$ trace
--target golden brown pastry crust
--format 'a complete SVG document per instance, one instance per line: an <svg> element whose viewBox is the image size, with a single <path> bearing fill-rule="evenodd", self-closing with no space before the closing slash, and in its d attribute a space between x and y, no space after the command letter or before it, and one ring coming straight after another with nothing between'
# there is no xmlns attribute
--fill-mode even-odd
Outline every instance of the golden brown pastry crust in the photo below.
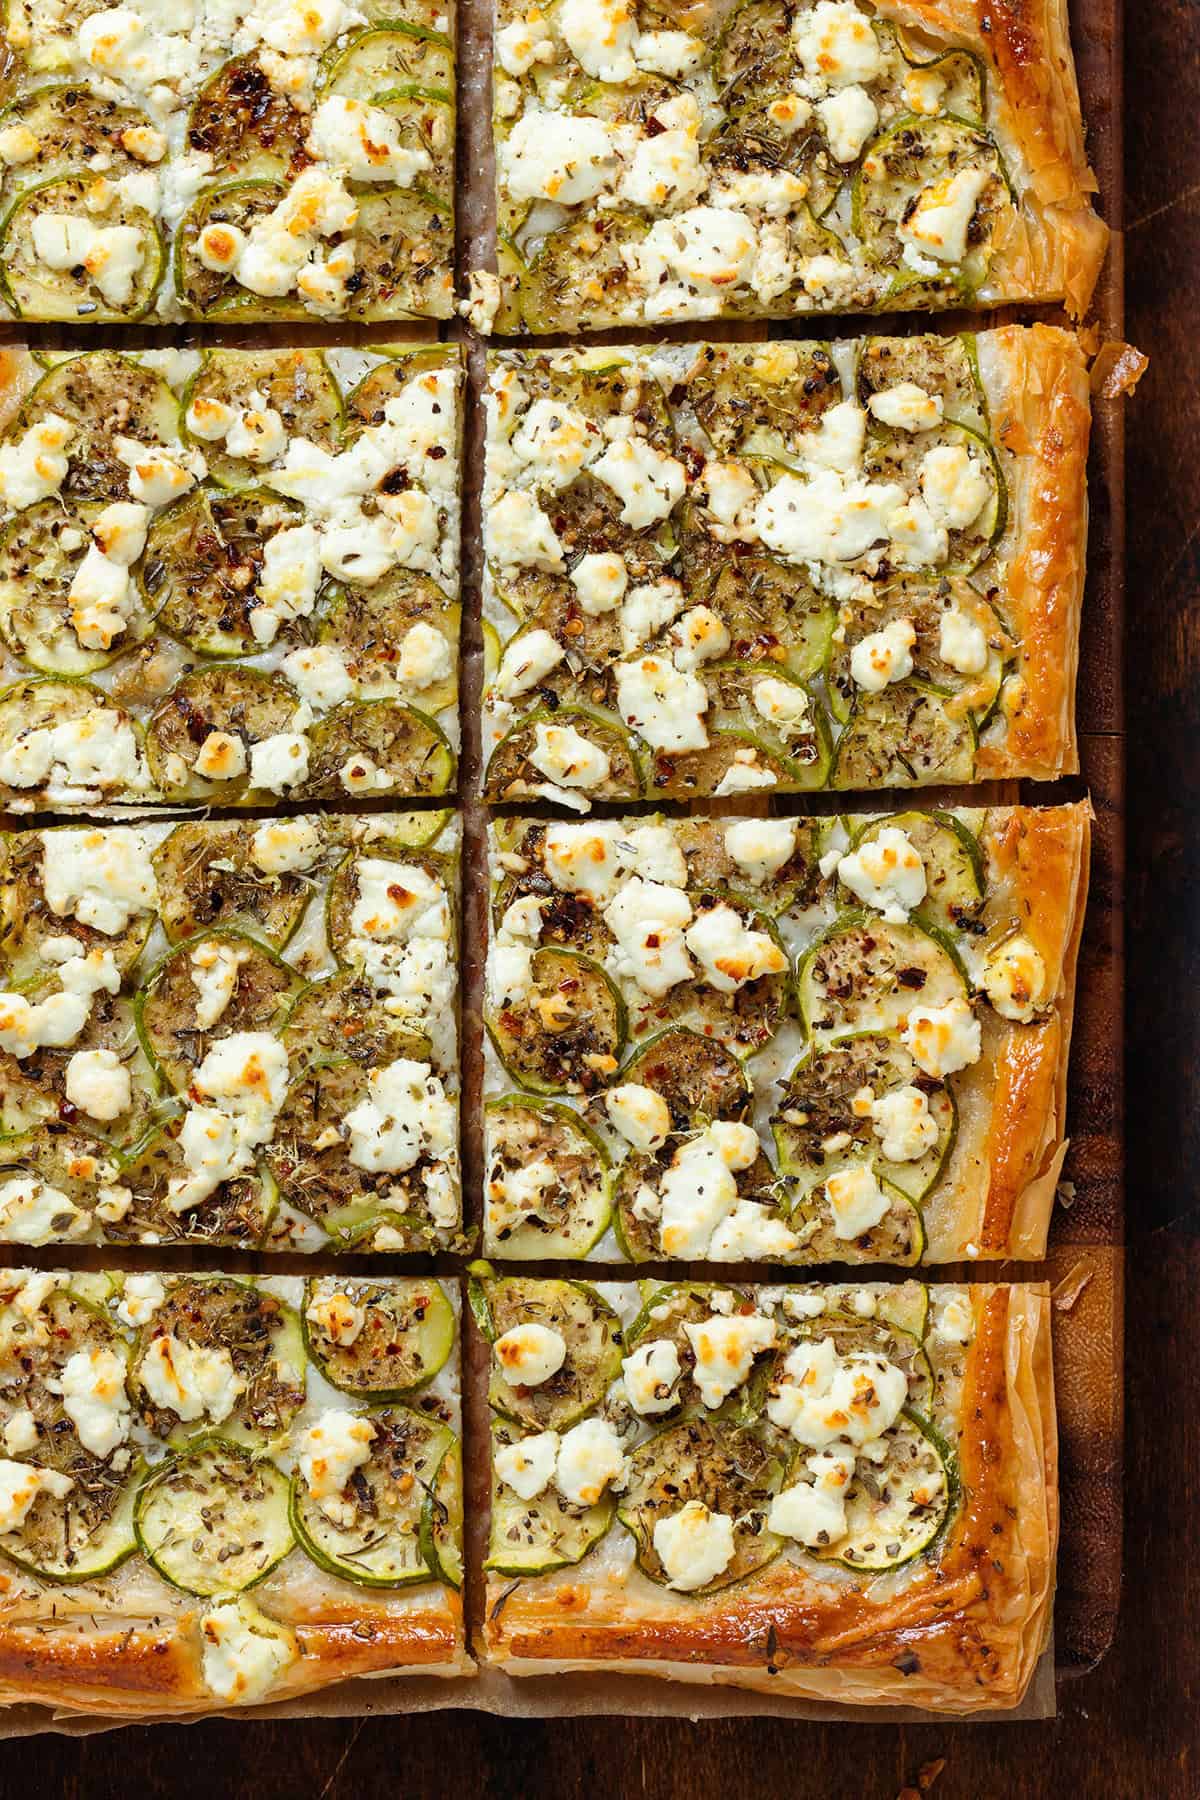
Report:
<svg viewBox="0 0 1200 1800"><path fill-rule="evenodd" d="M86 1603L66 1587L16 1599L17 1582L0 1571L0 1704L39 1703L73 1711L113 1713L131 1717L229 1710L202 1680L200 1623L204 1606L183 1593L168 1597L152 1617L123 1615L117 1603L109 1614L93 1603L98 1590L89 1588ZM355 1677L393 1673L452 1675L470 1672L473 1666L465 1650L461 1594L432 1586L420 1604L390 1609L386 1598L365 1592L353 1602L304 1604L291 1617L278 1602L271 1607L274 1621L293 1629L299 1654L264 1697L274 1704Z"/></svg>
<svg viewBox="0 0 1200 1800"><path fill-rule="evenodd" d="M1021 1287L973 1288L978 1332L968 1354L961 1410L965 1425L959 1451L964 1502L938 1554L903 1583L881 1594L885 1582L817 1582L781 1560L734 1589L697 1601L656 1588L652 1594L590 1580L588 1563L536 1584L489 1583L484 1638L487 1658L512 1674L547 1674L553 1669L600 1668L751 1687L770 1692L863 1704L910 1705L954 1714L1012 1707L1020 1702L1048 1636L1058 1522L1057 1447L1050 1349L1050 1298L1045 1283Z"/></svg>
<svg viewBox="0 0 1200 1800"><path fill-rule="evenodd" d="M1082 116L1070 40L1067 0L879 0L878 11L901 26L928 32L932 39L962 45L984 60L989 76L988 123L1000 146L1021 201L1020 211L997 243L981 302L1063 299L1072 318L1085 313L1104 258L1109 232L1090 204L1098 185L1086 159Z"/></svg>
<svg viewBox="0 0 1200 1800"><path fill-rule="evenodd" d="M1086 464L1090 431L1090 406L1086 367L1079 341L1069 332L1039 324L980 334L977 340L980 370L989 405L993 439L1002 457L1009 496L1009 517L998 553L1008 561L1002 603L1020 644L1017 678L1004 690L1004 731L987 733L977 752L975 774L979 780L1019 777L1050 779L1076 771L1075 691L1086 560L1087 516Z"/></svg>

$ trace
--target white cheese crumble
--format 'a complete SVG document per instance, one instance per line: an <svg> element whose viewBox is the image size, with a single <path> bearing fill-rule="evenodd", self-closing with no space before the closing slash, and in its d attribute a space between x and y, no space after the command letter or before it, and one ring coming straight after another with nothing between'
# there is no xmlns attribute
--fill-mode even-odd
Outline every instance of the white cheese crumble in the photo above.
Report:
<svg viewBox="0 0 1200 1800"><path fill-rule="evenodd" d="M598 1504L608 1484L620 1486L624 1478L625 1464L620 1442L612 1426L604 1419L588 1418L568 1430L560 1439L554 1482L561 1494L571 1505L590 1506Z"/></svg>
<svg viewBox="0 0 1200 1800"><path fill-rule="evenodd" d="M675 1390L682 1370L676 1345L668 1340L658 1340L641 1345L622 1361L623 1381L629 1404L639 1416L648 1417L668 1411L679 1402Z"/></svg>
<svg viewBox="0 0 1200 1800"><path fill-rule="evenodd" d="M731 1515L711 1512L701 1501L691 1500L677 1513L658 1519L653 1532L654 1548L662 1563L670 1587L682 1592L692 1592L704 1587L725 1571L734 1555L734 1523Z"/></svg>
<svg viewBox="0 0 1200 1800"><path fill-rule="evenodd" d="M131 1420L131 1404L125 1389L126 1360L116 1351L106 1345L74 1352L64 1365L61 1376L63 1408L72 1422L83 1447L97 1457L106 1458L128 1437Z"/></svg>
<svg viewBox="0 0 1200 1800"><path fill-rule="evenodd" d="M539 1386L559 1371L566 1359L566 1342L558 1331L532 1320L512 1328L496 1339L492 1350L507 1380L521 1387Z"/></svg>
<svg viewBox="0 0 1200 1800"><path fill-rule="evenodd" d="M711 1317L696 1324L684 1323L684 1330L694 1352L693 1376L705 1407L716 1408L747 1379L756 1356L776 1342L775 1322L758 1313Z"/></svg>

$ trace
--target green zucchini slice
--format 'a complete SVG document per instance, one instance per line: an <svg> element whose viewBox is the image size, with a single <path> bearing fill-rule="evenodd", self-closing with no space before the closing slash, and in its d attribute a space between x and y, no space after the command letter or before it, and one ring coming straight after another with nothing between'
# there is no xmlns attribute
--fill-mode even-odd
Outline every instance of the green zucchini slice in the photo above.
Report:
<svg viewBox="0 0 1200 1800"><path fill-rule="evenodd" d="M801 1016L808 1037L824 1047L832 1039L866 1031L888 1034L899 1030L913 1006L941 1007L956 997L967 997L968 985L962 965L947 942L918 924L896 924L859 912L843 914L806 952L799 969L797 981Z"/></svg>
<svg viewBox="0 0 1200 1800"><path fill-rule="evenodd" d="M311 731L312 761L305 794L318 800L344 799L347 793L356 791L353 770L366 760L389 778L387 788L375 790L408 798L445 794L453 784L456 770L455 753L437 721L421 710L393 700L346 702L322 718Z"/></svg>
<svg viewBox="0 0 1200 1800"><path fill-rule="evenodd" d="M643 1306L627 1332L627 1344L630 1351L649 1341L671 1342L677 1353L681 1371L676 1387L676 1404L689 1414L724 1422L762 1413L773 1358L759 1358L744 1383L740 1384L715 1412L705 1408L693 1376L696 1353L684 1327L699 1324L715 1315L714 1294L731 1295L733 1312L745 1310L746 1297L734 1289L715 1283L675 1283L668 1285L645 1282Z"/></svg>
<svg viewBox="0 0 1200 1800"><path fill-rule="evenodd" d="M118 1478L108 1466L82 1451L62 1469L76 1484L62 1500L42 1490L18 1531L0 1536L0 1554L21 1569L45 1581L72 1584L97 1580L114 1572L138 1548L133 1526L134 1502L142 1467Z"/></svg>
<svg viewBox="0 0 1200 1800"><path fill-rule="evenodd" d="M718 456L744 454L748 446L772 440L794 452L801 437L818 429L824 414L842 400L841 378L827 346L816 342L777 343L729 347L732 353L711 364L701 357L686 386L687 401ZM739 17L758 10L773 10L771 0L751 0L734 15ZM777 32L783 23L776 14L774 25Z"/></svg>
<svg viewBox="0 0 1200 1800"><path fill-rule="evenodd" d="M321 61L320 92L333 93L376 103L378 97L400 87L418 87L431 90L447 104L455 87L451 41L445 33L390 19L376 28L357 33L345 47L333 46Z"/></svg>
<svg viewBox="0 0 1200 1800"><path fill-rule="evenodd" d="M242 798L249 784L249 772L225 781L210 781L194 773L193 764L210 732L221 732L240 737L248 750L264 739L288 730L299 703L295 690L280 676L248 665L206 667L182 676L151 716L147 728L147 755L152 777L167 798L179 801L220 800L234 803Z"/></svg>
<svg viewBox="0 0 1200 1800"><path fill-rule="evenodd" d="M618 1504L618 1517L637 1541L637 1564L650 1579L664 1586L670 1583L653 1542L656 1523L679 1512L690 1501L701 1501L711 1512L726 1514L733 1519L734 1555L725 1569L696 1593L713 1593L760 1571L778 1555L784 1541L767 1530L766 1519L772 1500L782 1485L784 1467L753 1432L702 1418L690 1418L666 1427L635 1448L627 1459L628 1482Z"/></svg>
<svg viewBox="0 0 1200 1800"><path fill-rule="evenodd" d="M854 1571L875 1574L902 1566L930 1549L947 1524L957 1494L945 1447L924 1421L908 1410L885 1436L889 1457L880 1467L860 1460L846 1492L846 1533L827 1548L811 1552L820 1560L835 1561Z"/></svg>
<svg viewBox="0 0 1200 1800"><path fill-rule="evenodd" d="M28 319L76 323L135 322L151 310L165 267L166 256L162 237L154 216L114 190L112 202L101 216L102 228L123 227L137 232L138 265L131 279L128 297L107 298L83 262L64 270L53 270L36 254L34 233L36 220L49 213L89 219L85 196L96 178L78 174L55 177L22 191L0 225L0 281L16 315Z"/></svg>
<svg viewBox="0 0 1200 1800"><path fill-rule="evenodd" d="M523 1434L506 1421L493 1421L492 1434L493 1461L489 1544L485 1568L492 1573L513 1576L533 1576L575 1564L605 1535L612 1521L615 1500L607 1489L600 1501L590 1507L576 1507L564 1501L551 1483L535 1500L525 1501L499 1478L495 1468L495 1452L519 1440Z"/></svg>
<svg viewBox="0 0 1200 1800"><path fill-rule="evenodd" d="M879 1180L914 1202L922 1201L941 1176L956 1132L956 1108L948 1087L924 1075L903 1043L883 1035L869 1034L839 1039L812 1050L790 1071L772 1125L782 1173L788 1177L798 1199L805 1199L833 1175L853 1166L870 1165ZM937 1128L937 1138L926 1154L910 1162L886 1161L869 1110L863 1116L854 1110L854 1096L869 1088L877 1101L896 1089L915 1085L925 1094L929 1112Z"/></svg>
<svg viewBox="0 0 1200 1800"><path fill-rule="evenodd" d="M52 411L70 422L74 431L67 447L68 471L60 491L63 498L79 506L128 499L129 468L117 455L113 438L120 433L142 444L169 446L177 440L179 424L178 405L168 385L156 372L115 351L100 349L54 362L25 399L6 436L12 442Z"/></svg>
<svg viewBox="0 0 1200 1800"><path fill-rule="evenodd" d="M717 1039L742 1056L752 1055L765 1047L780 1029L790 1009L791 967L775 919L746 902L741 896L728 892L711 895L715 903L736 911L747 928L771 939L785 960L783 970L747 981L732 993L719 990L701 978L675 985L661 1001L652 1001L649 1009L655 1019L668 1019L704 1037ZM702 919L704 908L697 906L697 917Z"/></svg>
<svg viewBox="0 0 1200 1800"><path fill-rule="evenodd" d="M22 833L9 836L7 878L0 902L0 963L8 981L19 987L46 978L50 962L43 951L47 939L69 935L77 941L83 954L96 950L110 952L118 970L124 975L136 964L148 940L155 918L149 907L132 913L124 929L110 935L71 916L64 916L51 910L45 895L43 838L41 833Z"/></svg>
<svg viewBox="0 0 1200 1800"><path fill-rule="evenodd" d="M358 196L358 216L354 236L357 269L347 285L352 294L346 317L357 320L394 319L405 314L447 318L453 315L454 299L452 276L454 253L453 208L449 201L416 186L372 191Z"/></svg>
<svg viewBox="0 0 1200 1800"><path fill-rule="evenodd" d="M259 650L252 625L266 542L301 518L301 509L272 493L252 488L231 492L200 486L157 515L151 525L142 567L142 588L163 628L202 655L234 656ZM278 632L280 641L294 640L299 622L285 621Z"/></svg>
<svg viewBox="0 0 1200 1800"><path fill-rule="evenodd" d="M574 1110L561 1103L536 1101L512 1094L488 1104L486 1114L485 1253L512 1259L585 1257L605 1233L613 1213L608 1155L599 1137ZM553 1182L538 1189L533 1211L525 1211L505 1196L523 1168L547 1163L553 1171Z"/></svg>
<svg viewBox="0 0 1200 1800"><path fill-rule="evenodd" d="M419 1537L421 1552L432 1575L454 1589L461 1589L464 1578L464 1509L462 1451L459 1439L454 1439L447 1447L429 1490L422 1510Z"/></svg>
<svg viewBox="0 0 1200 1800"><path fill-rule="evenodd" d="M860 827L851 838L852 851L875 840L886 827L903 831L923 860L926 876L926 895L920 906L920 915L944 931L955 932L969 929L981 910L986 894L986 871L984 857L978 839L961 820L949 813L912 811L879 818Z"/></svg>
<svg viewBox="0 0 1200 1800"><path fill-rule="evenodd" d="M303 1322L305 1344L312 1360L329 1383L352 1396L382 1402L399 1401L429 1383L444 1365L454 1345L456 1317L442 1286L432 1278L385 1284L326 1276L307 1282ZM311 1316L314 1301L335 1296L344 1296L363 1313L363 1323L351 1343L338 1343L330 1339Z"/></svg>
<svg viewBox="0 0 1200 1800"><path fill-rule="evenodd" d="M968 295L985 282L996 232L1012 204L1008 182L998 148L990 136L975 123L947 116L926 120L910 114L895 120L864 149L853 183L853 228L877 266L893 271L906 286L926 282L936 289L956 285ZM967 252L961 264L939 263L936 275L922 277L905 265L899 226L908 220L921 195L967 169L984 171L989 179L979 198L967 236Z"/></svg>
<svg viewBox="0 0 1200 1800"><path fill-rule="evenodd" d="M301 1548L320 1568L366 1587L398 1587L436 1578L422 1548L422 1516L432 1504L432 1487L454 1435L445 1424L402 1407L370 1416L375 1433L367 1461L358 1468L344 1493L353 1499L358 1516L348 1528L332 1521L310 1496L300 1474L293 1477L290 1508L293 1527Z"/></svg>
<svg viewBox="0 0 1200 1800"><path fill-rule="evenodd" d="M154 1469L138 1491L133 1519L138 1545L148 1562L172 1586L203 1598L240 1592L263 1580L294 1546L295 1538L289 1514L289 1480L270 1462L255 1458L246 1448L215 1436L194 1442L186 1451Z"/></svg>
<svg viewBox="0 0 1200 1800"><path fill-rule="evenodd" d="M838 740L828 785L841 791L939 784L966 784L974 779L977 733L971 716L952 710L943 697L913 685L880 694L858 694L848 722Z"/></svg>
<svg viewBox="0 0 1200 1800"><path fill-rule="evenodd" d="M586 1093L606 1084L619 1065L626 1037L626 1003L600 963L566 948L542 948L532 955L530 987L518 1002L489 1010L486 1023L499 1057L520 1085L535 1093Z"/></svg>
<svg viewBox="0 0 1200 1800"><path fill-rule="evenodd" d="M198 438L186 429L188 411L209 402L240 410L261 404L252 398L260 394L268 408L279 413L287 438L301 437L330 452L339 444L343 413L342 395L321 351L301 348L246 351L224 347L206 352L203 363L185 391L181 405L186 436L202 448L211 478L225 485L241 485L258 479L258 466L228 453L223 440Z"/></svg>
<svg viewBox="0 0 1200 1800"><path fill-rule="evenodd" d="M760 884L751 882L744 867L737 862L727 848L726 836L730 821L683 817L673 822L674 837L686 857L689 889L724 895L731 890L750 896L764 912L776 917L814 896L820 878L820 820L793 817L789 822L795 833L795 846L789 858Z"/></svg>
<svg viewBox="0 0 1200 1800"><path fill-rule="evenodd" d="M430 1038L407 1030L405 1023L387 1012L376 987L364 976L349 969L319 978L300 989L289 1011L281 1033L294 1069L318 1062L332 1063L344 1059L375 1068L403 1056L422 1061L431 1060Z"/></svg>
<svg viewBox="0 0 1200 1800"><path fill-rule="evenodd" d="M153 629L156 607L150 596L140 592L124 624L107 649L85 647L73 625L69 591L91 541L87 521L64 511L60 500L44 500L10 518L0 534L0 633L11 650L33 668L54 675L77 676L92 673L145 639Z"/></svg>
<svg viewBox="0 0 1200 1800"><path fill-rule="evenodd" d="M848 1310L827 1312L792 1327L793 1336L820 1341L831 1338L839 1356L865 1355L884 1358L905 1372L908 1384L907 1405L922 1414L930 1409L934 1391L934 1379L928 1354L920 1340L906 1325L897 1323L880 1310L873 1318L864 1319ZM788 1345L775 1353L779 1364L787 1357Z"/></svg>
<svg viewBox="0 0 1200 1800"><path fill-rule="evenodd" d="M495 801L509 801L541 796L547 781L528 759L536 744L537 725L550 724L572 728L608 755L610 767L605 779L587 790L588 800L640 798L643 791L643 775L631 732L613 715L578 706L538 707L523 715L493 748L485 776L485 798Z"/></svg>
<svg viewBox="0 0 1200 1800"><path fill-rule="evenodd" d="M282 949L297 928L313 895L313 870L266 875L257 865L253 851L254 828L237 823L224 825L207 822L179 824L151 855L158 883L160 917L169 939L174 943L221 928L245 929L277 950Z"/></svg>
<svg viewBox="0 0 1200 1800"><path fill-rule="evenodd" d="M102 159L106 178L115 179L142 166L129 152L122 140L123 133L150 125L147 115L131 107L119 105L90 91L83 82L62 81L44 84L12 101L0 113L0 129L22 124L37 141L37 149L28 161L5 167L5 189L10 191L78 170L92 158Z"/></svg>
<svg viewBox="0 0 1200 1800"><path fill-rule="evenodd" d="M535 1322L557 1332L563 1338L567 1353L559 1370L545 1382L533 1387L510 1383L493 1356L488 1395L490 1406L503 1417L531 1431L564 1430L597 1407L620 1372L624 1336L617 1316L595 1290L583 1282L506 1276L471 1283L472 1308L492 1343L515 1326Z"/></svg>
<svg viewBox="0 0 1200 1800"><path fill-rule="evenodd" d="M605 214L604 229L598 230L592 220L569 222L540 236L527 235L518 227L515 237L502 216L497 251L500 277L518 277L522 328L534 335L558 330L570 336L596 327L634 304L637 297L622 248L639 243L649 229L649 219L632 212L617 210ZM498 320L498 330L512 330L506 320Z"/></svg>
<svg viewBox="0 0 1200 1800"><path fill-rule="evenodd" d="M264 945L227 927L186 941L167 953L152 969L137 996L136 1009L139 1038L152 1065L178 1093L185 1093L196 1071L215 1041L238 1031L273 1031L299 982L297 973ZM221 1014L211 1025L201 1026L197 1020L203 1001L193 957L207 945L237 959L230 996Z"/></svg>
<svg viewBox="0 0 1200 1800"><path fill-rule="evenodd" d="M921 464L925 455L937 448L965 450L975 468L981 471L989 493L974 520L966 527L948 529L948 554L939 566L968 574L986 558L1003 533L1008 513L1007 490L998 455L992 445L970 427L945 419L940 425L918 434L878 427L868 436L863 463L863 478L878 483L898 483L912 490L919 489Z"/></svg>
<svg viewBox="0 0 1200 1800"><path fill-rule="evenodd" d="M107 1228L108 1235L137 1243L150 1233L163 1243L197 1240L251 1249L263 1242L278 1204L278 1192L271 1177L257 1168L233 1180L222 1182L215 1192L181 1215L170 1205L171 1182L185 1179L190 1173L178 1141L184 1113L176 1113L162 1123L153 1123L118 1159L118 1182L130 1188L134 1199L122 1221Z"/></svg>
<svg viewBox="0 0 1200 1800"><path fill-rule="evenodd" d="M303 1333L296 1312L274 1294L236 1278L199 1276L174 1285L141 1334L130 1370L130 1391L148 1429L176 1445L209 1431L203 1420L186 1423L175 1410L155 1404L145 1387L141 1369L154 1340L170 1334L194 1349L227 1351L244 1389L235 1408L219 1426L223 1439L253 1447L284 1433L305 1401L305 1361Z"/></svg>
<svg viewBox="0 0 1200 1800"><path fill-rule="evenodd" d="M649 1086L668 1103L673 1131L685 1131L715 1119L741 1120L747 1116L751 1101L751 1086L743 1065L731 1049L692 1030L675 1025L657 1034L638 1048L620 1074L620 1082Z"/></svg>
<svg viewBox="0 0 1200 1800"><path fill-rule="evenodd" d="M176 231L173 256L176 291L186 311L194 317L264 317L293 316L304 311L293 295L275 299L260 296L242 287L233 274L209 269L199 259L194 250L201 233L210 225L228 225L247 234L284 199L286 190L280 181L257 179L222 185L201 195L185 213Z"/></svg>
<svg viewBox="0 0 1200 1800"><path fill-rule="evenodd" d="M273 87L257 55L251 54L234 57L213 71L195 96L188 119L187 148L190 153L211 156L211 166L228 178L283 178L306 164L309 116Z"/></svg>
<svg viewBox="0 0 1200 1800"><path fill-rule="evenodd" d="M943 400L944 417L987 435L987 407L978 368L973 337L967 334L948 336L925 334L909 337L877 336L862 341L856 360L856 393L861 406L867 410L872 396L903 383L912 383Z"/></svg>
<svg viewBox="0 0 1200 1800"><path fill-rule="evenodd" d="M426 345L403 351L377 351L384 359L376 364L347 395L345 403L345 435L352 442L366 426L385 424L387 403L401 393L408 382L422 373L457 367L454 348L447 345Z"/></svg>
<svg viewBox="0 0 1200 1800"><path fill-rule="evenodd" d="M744 543L720 543L707 532L698 508L690 504L683 516L681 553L690 603L705 603L722 618L730 635L732 655L748 666L742 682L736 689L724 682L740 716L750 719L757 730L775 738L760 715L746 711L745 696L752 693L754 682L765 677L802 680L821 670L827 660L835 624L835 609L813 584L804 569L791 566ZM793 740L781 740L779 747L788 751Z"/></svg>
<svg viewBox="0 0 1200 1800"><path fill-rule="evenodd" d="M128 730L137 749L141 748L141 728L126 712L110 703L101 691L81 679L59 680L44 677L33 677L5 688L0 696L0 753L7 754L35 733L49 730L65 721L103 714L113 721L113 731ZM15 781L7 791L29 795L55 779L55 765L51 764L47 776L25 786ZM108 784L101 781L95 784L102 793ZM124 788L124 779L121 775L118 785ZM87 796L88 788L79 791Z"/></svg>

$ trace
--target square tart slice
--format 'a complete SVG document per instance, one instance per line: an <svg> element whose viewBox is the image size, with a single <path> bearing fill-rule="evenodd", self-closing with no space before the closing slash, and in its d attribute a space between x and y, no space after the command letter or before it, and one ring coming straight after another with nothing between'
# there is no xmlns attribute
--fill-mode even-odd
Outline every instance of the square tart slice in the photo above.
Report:
<svg viewBox="0 0 1200 1800"><path fill-rule="evenodd" d="M488 799L540 798L585 812L594 800L917 786L1020 776L1050 778L1076 769L1074 698L1086 544L1086 464L1090 411L1085 361L1075 336L1040 324L960 336L501 352L490 356L485 487L485 607L492 665L484 696Z"/></svg>
<svg viewBox="0 0 1200 1800"><path fill-rule="evenodd" d="M455 346L390 346L369 350L293 348L59 353L3 352L0 379L0 801L12 810L93 808L97 803L269 805L276 800L411 799L448 792L456 775L462 357Z"/></svg>
<svg viewBox="0 0 1200 1800"><path fill-rule="evenodd" d="M204 1243L270 1250L423 1250L459 1248L461 1211L458 1139L458 819L444 812L54 827L8 835L0 894L0 1243Z"/></svg>
<svg viewBox="0 0 1200 1800"><path fill-rule="evenodd" d="M959 1714L1018 1705L1048 1638L1057 1536L1057 1451L1047 1286L735 1286L697 1281L598 1284L499 1275L472 1286L492 1419L492 1481L483 1649L488 1661L514 1676L600 1669L735 1686L841 1704L901 1705Z"/></svg>
<svg viewBox="0 0 1200 1800"><path fill-rule="evenodd" d="M0 1273L0 1703L30 1703L127 1718L208 1711L302 1696L350 1677L385 1673L457 1674L470 1669L463 1634L459 1289L428 1277L398 1279L6 1271Z"/></svg>
<svg viewBox="0 0 1200 1800"><path fill-rule="evenodd" d="M1087 307L1108 235L1091 208L1095 182L1086 162L1064 0L1038 0L1030 6L883 0L869 12L849 0L755 0L690 8L673 30L652 7L627 0L571 0L549 7L499 0L494 94L498 207L496 328L507 334L587 331L691 321L989 306L1008 300L1063 300L1076 317Z"/></svg>
<svg viewBox="0 0 1200 1800"><path fill-rule="evenodd" d="M454 53L452 9L432 0L282 1L257 9L220 0L171 0L132 7L16 0L7 13L6 105L0 124L2 301L16 318L84 325L192 319L235 325L292 319L353 322L451 314L453 305L454 187Z"/></svg>
<svg viewBox="0 0 1200 1800"><path fill-rule="evenodd" d="M943 1263L961 1258L1040 1257L1066 1148L1066 1082L1077 955L1087 889L1090 813L1088 803L1042 808L1000 806L784 819L647 817L590 822L496 821L491 834L491 932L486 981L484 1252L496 1258L582 1258L598 1262Z"/></svg>

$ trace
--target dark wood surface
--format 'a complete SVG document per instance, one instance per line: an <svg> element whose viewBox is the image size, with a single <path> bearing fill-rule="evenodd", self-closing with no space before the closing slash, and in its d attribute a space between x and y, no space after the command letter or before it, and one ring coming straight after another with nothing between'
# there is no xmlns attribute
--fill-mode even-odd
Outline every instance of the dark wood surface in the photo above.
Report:
<svg viewBox="0 0 1200 1800"><path fill-rule="evenodd" d="M614 1796L852 1796L890 1800L945 1758L931 1790L936 1800L1072 1796L1074 1800L1187 1800L1200 1794L1200 1562L1194 1553L1200 1506L1200 851L1196 822L1200 789L1200 382L1193 297L1200 268L1200 64L1194 3L1129 6L1126 58L1126 214L1127 332L1153 359L1127 417L1128 572L1126 678L1128 738L1127 1251L1126 1519L1123 1592L1115 1645L1094 1671L1061 1685L1058 1718L1045 1724L880 1727L788 1725L769 1720L712 1724L654 1721L508 1723L462 1712L411 1720L206 1725L116 1732L80 1741L47 1736L4 1745L0 1794L170 1796L254 1795L262 1800L359 1800L360 1796ZM1113 716L1101 683L1080 695L1082 719L1102 735Z"/></svg>

